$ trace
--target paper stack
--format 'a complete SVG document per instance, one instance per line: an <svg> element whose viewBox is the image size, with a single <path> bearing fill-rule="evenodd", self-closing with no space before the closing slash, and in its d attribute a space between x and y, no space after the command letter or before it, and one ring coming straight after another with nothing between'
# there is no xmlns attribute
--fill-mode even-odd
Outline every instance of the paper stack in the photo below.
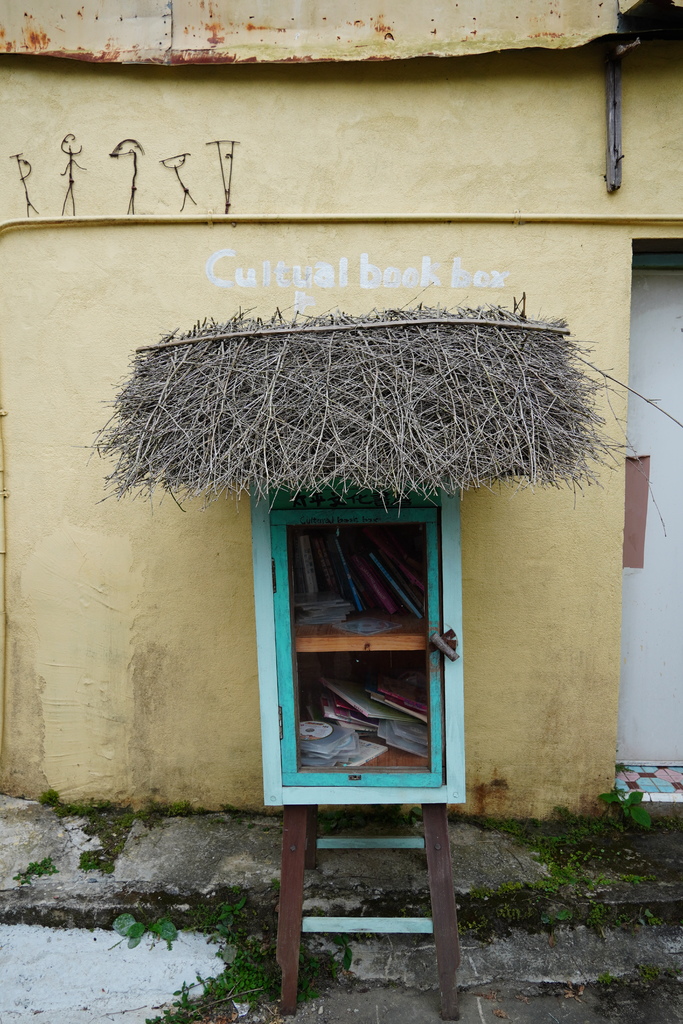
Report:
<svg viewBox="0 0 683 1024"><path fill-rule="evenodd" d="M296 609L295 620L297 625L312 624L331 624L343 622L346 618L349 612L353 611L353 606L338 594L331 592L318 592L314 593L295 594L294 603Z"/></svg>

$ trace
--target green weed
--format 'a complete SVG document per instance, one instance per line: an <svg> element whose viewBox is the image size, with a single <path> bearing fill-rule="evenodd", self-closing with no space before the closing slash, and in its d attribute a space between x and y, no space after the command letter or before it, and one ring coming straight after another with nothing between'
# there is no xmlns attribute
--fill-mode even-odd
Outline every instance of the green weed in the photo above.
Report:
<svg viewBox="0 0 683 1024"><path fill-rule="evenodd" d="M598 932L599 935L604 938L605 932L604 930L610 913L610 909L607 905L600 903L592 903L586 918L586 925Z"/></svg>
<svg viewBox="0 0 683 1024"><path fill-rule="evenodd" d="M216 935L220 938L225 938L233 932L235 923L246 915L244 908L246 903L246 897L240 895L240 887L233 887L236 896L240 897L233 903L222 903L218 907L203 903L191 909L189 916L192 922L192 930L205 932L210 935Z"/></svg>
<svg viewBox="0 0 683 1024"><path fill-rule="evenodd" d="M17 881L22 885L31 885L33 878L46 876L58 873L58 869L54 864L51 857L45 857L39 862L30 862L26 869L13 876L13 880Z"/></svg>
<svg viewBox="0 0 683 1024"><path fill-rule="evenodd" d="M148 926L136 920L134 916L128 913L118 915L113 924L113 929L122 937L121 942L124 938L128 939L127 945L130 949L137 947L146 931L166 942L169 951L178 935L177 927L167 918L162 918Z"/></svg>
<svg viewBox="0 0 683 1024"><path fill-rule="evenodd" d="M610 792L599 794L599 798L609 805L618 808L624 819L631 819L638 825L645 828L650 828L652 823L651 815L641 806L644 794L639 791L630 791L627 795L621 790L614 787Z"/></svg>
<svg viewBox="0 0 683 1024"><path fill-rule="evenodd" d="M85 851L80 855L79 862L79 867L81 870L88 871L98 870L104 873L112 873L114 870L114 863L106 859L101 850L95 851Z"/></svg>
<svg viewBox="0 0 683 1024"><path fill-rule="evenodd" d="M342 967L345 971L349 971L351 967L353 955L350 943L349 936L345 934L338 934L333 937L334 943L340 947L341 959L341 963Z"/></svg>
<svg viewBox="0 0 683 1024"><path fill-rule="evenodd" d="M639 975L642 981L647 982L653 982L659 979L662 972L660 968L654 965L642 964L637 966Z"/></svg>
<svg viewBox="0 0 683 1024"><path fill-rule="evenodd" d="M505 920L512 921L519 921L522 916L521 908L505 903L497 908L497 916Z"/></svg>
<svg viewBox="0 0 683 1024"><path fill-rule="evenodd" d="M81 858L80 867L85 871L98 870L108 874L114 872L114 862L123 850L130 830L135 821L139 820L151 826L161 823L165 818L207 813L202 807L194 807L189 801L181 801L169 804L151 803L145 808L134 811L129 807L119 807L106 800L92 800L69 802L62 801L57 790L49 789L40 796L40 803L51 808L58 817L76 816L84 819L83 829L88 836L99 839L101 849Z"/></svg>
<svg viewBox="0 0 683 1024"><path fill-rule="evenodd" d="M555 911L545 911L541 913L541 922L547 926L549 933L549 937L548 942L551 947L555 945L556 941L554 932L556 924L567 921L572 919L573 915L573 911L566 907Z"/></svg>
<svg viewBox="0 0 683 1024"><path fill-rule="evenodd" d="M486 887L473 887L470 891L470 897L477 899L487 899L494 895L495 895L496 890Z"/></svg>

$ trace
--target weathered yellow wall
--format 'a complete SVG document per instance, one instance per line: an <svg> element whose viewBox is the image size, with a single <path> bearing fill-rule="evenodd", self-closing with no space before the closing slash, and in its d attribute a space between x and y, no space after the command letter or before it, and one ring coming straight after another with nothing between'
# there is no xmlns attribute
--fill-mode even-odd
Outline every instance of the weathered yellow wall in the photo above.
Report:
<svg viewBox="0 0 683 1024"><path fill-rule="evenodd" d="M235 268L349 259L349 287L306 287L318 313L338 305L354 314L384 305L510 303L525 290L530 314L566 316L577 336L595 342L595 362L624 379L627 373L631 232L628 227L528 225L360 225L71 228L13 232L1 237L0 397L6 456L8 654L0 788L33 796L49 786L70 797L94 795L122 800L189 799L207 806L260 804L261 791L249 512L226 499L211 505L102 500L105 465L87 451L134 347L205 316L227 319L240 304L264 314L293 308L294 288L216 288L203 270L209 254L229 247L239 254L216 265L216 274L231 279ZM123 137L142 141L137 213L176 212L181 191L158 159L190 150L184 176L201 210L221 210L220 185L211 138L238 138L232 212L388 212L451 211L601 213L683 212L683 133L676 131L681 45L642 45L625 66L624 187L612 197L605 193L602 48L547 54L540 51L376 66L149 68L86 66L47 60L11 58L0 66L4 155L21 151L32 162L31 197L41 214L60 214L65 187L60 139L71 130L83 148L76 184L77 214L125 214L131 163L107 155ZM602 487L583 492L468 492L463 501L467 761L471 811L543 815L559 804L585 808L612 782L618 690L622 507L622 474L605 473ZM357 267L361 252L378 266L419 267L424 254L440 264L441 288L360 289ZM450 289L452 259L470 271L508 273L501 288ZM23 199L15 165L5 160L1 216L23 216Z"/></svg>

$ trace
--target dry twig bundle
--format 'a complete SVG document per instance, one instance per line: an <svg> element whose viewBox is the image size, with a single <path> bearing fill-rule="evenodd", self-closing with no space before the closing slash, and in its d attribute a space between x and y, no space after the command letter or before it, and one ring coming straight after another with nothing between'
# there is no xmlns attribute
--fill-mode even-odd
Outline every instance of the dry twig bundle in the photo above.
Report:
<svg viewBox="0 0 683 1024"><path fill-rule="evenodd" d="M596 480L597 465L605 463L611 447L602 435L603 421L594 409L596 392L604 386L577 367L580 350L562 322L531 322L500 308L448 311L422 309L381 311L360 319L338 314L286 323L276 317L268 324L241 316L223 324L203 323L184 335L173 332L158 345L137 351L131 373L115 400L113 416L97 437L96 447L102 455L118 457L107 484L113 493L152 492L159 487L179 497L253 490L262 497L279 488L294 491L352 487L399 494L442 489L449 493L511 479L537 485L579 484Z"/></svg>

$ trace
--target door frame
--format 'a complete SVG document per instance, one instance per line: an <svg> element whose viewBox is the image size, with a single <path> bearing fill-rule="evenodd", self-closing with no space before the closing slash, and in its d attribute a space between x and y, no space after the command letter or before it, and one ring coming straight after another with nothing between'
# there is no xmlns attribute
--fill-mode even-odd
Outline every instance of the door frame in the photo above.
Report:
<svg viewBox="0 0 683 1024"><path fill-rule="evenodd" d="M652 241L652 249L647 248L648 240L634 240L634 249L639 249L633 252L632 261L632 271L642 270L663 271L683 271L683 240L673 239L658 239ZM680 764L680 758L672 760L664 758L651 759L637 758L628 759L628 755L617 752L618 761L623 761L625 757L628 762L646 767L652 766L663 767ZM623 690L620 684L619 708L619 729L621 724ZM623 638L620 671L623 672ZM622 573L622 601L624 587ZM624 627L622 609L622 635ZM647 519L652 511L648 508ZM651 499L649 495L647 500L649 506ZM627 420L627 433L629 428Z"/></svg>

